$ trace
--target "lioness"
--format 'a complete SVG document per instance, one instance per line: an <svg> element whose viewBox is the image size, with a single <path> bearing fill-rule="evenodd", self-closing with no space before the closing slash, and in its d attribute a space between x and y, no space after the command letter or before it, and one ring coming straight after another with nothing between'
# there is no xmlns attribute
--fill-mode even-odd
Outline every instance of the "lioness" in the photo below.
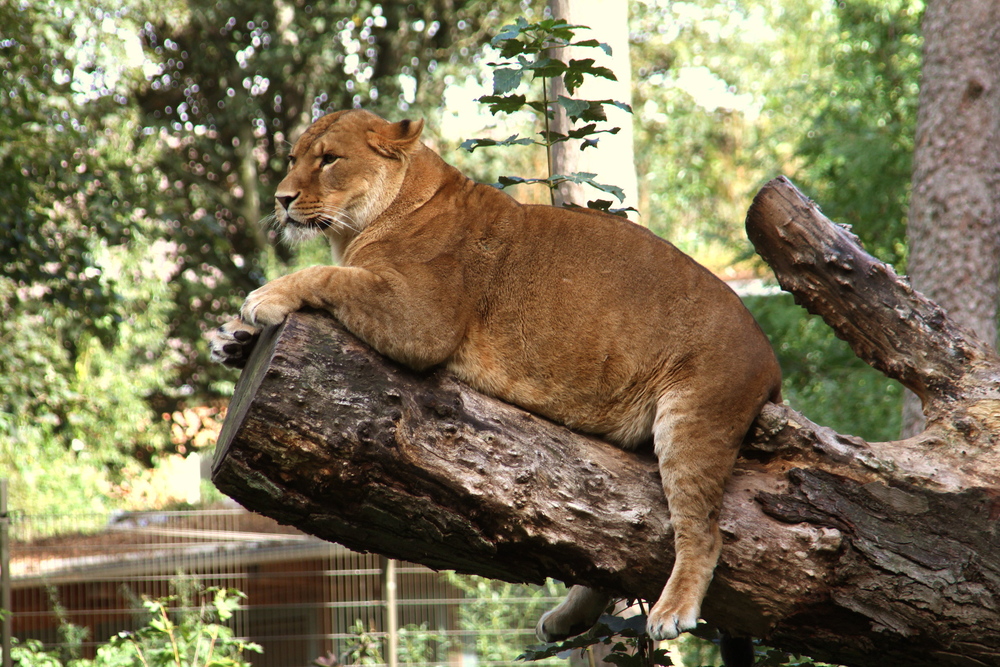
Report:
<svg viewBox="0 0 1000 667"><path fill-rule="evenodd" d="M766 401L779 400L780 370L768 341L738 297L713 274L647 229L614 216L586 210L523 205L495 188L471 181L419 141L423 121L391 123L361 109L327 114L309 127L290 152L288 172L275 192L277 222L289 242L323 233L329 240L342 265L310 267L275 280L249 294L239 318L215 331L211 345L216 360L240 364L260 327L281 323L288 314L306 306L328 310L351 331L383 354L418 370L442 364L472 387L583 432L597 434L626 449L652 439L675 532L676 559L668 582L648 617L648 633L657 640L694 628L721 549L718 517L725 485L744 435ZM547 642L585 631L610 602L605 594L575 585L566 600L539 620L538 635Z"/></svg>

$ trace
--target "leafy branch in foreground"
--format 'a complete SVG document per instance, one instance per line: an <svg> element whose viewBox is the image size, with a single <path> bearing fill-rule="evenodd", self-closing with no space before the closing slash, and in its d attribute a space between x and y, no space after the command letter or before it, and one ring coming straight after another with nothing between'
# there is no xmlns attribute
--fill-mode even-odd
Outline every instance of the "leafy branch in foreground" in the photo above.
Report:
<svg viewBox="0 0 1000 667"><path fill-rule="evenodd" d="M639 667L670 666L672 662L666 649L658 648L646 633L646 614L641 614L629 617L622 617L605 614L599 619L598 623L587 632L562 642L529 647L517 660L535 661L553 657L567 658L574 650L579 650L583 653L593 646L603 645L610 647L610 652L603 661L622 667Z"/></svg>
<svg viewBox="0 0 1000 667"><path fill-rule="evenodd" d="M597 129L597 122L607 121L606 106L613 106L632 113L631 107L627 104L609 99L590 100L560 95L554 100L548 99L551 80L561 78L567 92L572 96L588 77L618 80L613 72L590 58L562 60L552 55L553 49L572 47L598 48L610 56L611 49L608 44L592 39L574 41L576 32L586 26L572 25L561 19L547 19L532 24L520 17L515 23L503 27L490 42L503 60L489 63L493 69L493 94L478 98L494 113L512 113L524 110L532 112L540 119L544 129L534 138L513 135L503 140L480 138L466 140L460 146L471 153L478 148L535 145L545 147L549 175L545 178L501 177L496 185L501 188L516 184L535 183L547 185L553 198L555 189L563 182L585 183L624 201L624 192L620 187L594 182L595 174L579 173L565 175L552 173L552 146L571 140L581 140L581 150L598 146L599 134L617 134L621 128ZM555 132L551 127L551 122L560 107L572 123L586 123L565 133ZM524 83L531 84L537 80L541 82L541 99L529 99L527 95L516 92ZM590 202L591 207L607 210L611 207L605 202Z"/></svg>
<svg viewBox="0 0 1000 667"><path fill-rule="evenodd" d="M99 648L94 659L71 659L65 662L45 651L40 641L15 642L11 652L12 658L23 667L132 667L138 664L147 667L250 667L250 663L243 655L247 652L262 653L262 648L258 644L242 640L234 636L233 630L225 625L239 608L246 595L234 589L209 588L199 595L201 602L193 611L177 596L144 600L143 605L149 615L148 624L133 632L121 632Z"/></svg>

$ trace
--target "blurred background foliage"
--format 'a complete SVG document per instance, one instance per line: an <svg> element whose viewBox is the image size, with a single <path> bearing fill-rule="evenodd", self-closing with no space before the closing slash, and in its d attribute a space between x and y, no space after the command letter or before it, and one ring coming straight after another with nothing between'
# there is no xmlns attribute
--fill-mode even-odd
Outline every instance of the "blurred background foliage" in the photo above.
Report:
<svg viewBox="0 0 1000 667"><path fill-rule="evenodd" d="M494 182L500 173L540 174L545 160L526 151L458 151L461 140L494 132L507 137L522 119L492 116L473 100L490 91L488 38L518 15L534 21L546 14L543 2L503 3L491 0L344 0L333 3L289 0L0 0L0 237L0 469L11 478L18 508L31 512L117 508L139 502L128 492L149 468L212 446L202 431L214 429L237 376L209 363L202 333L236 311L245 295L268 278L327 258L320 245L294 250L275 244L273 231L262 225L290 143L316 116L358 105L391 117L427 117L426 141L478 181ZM826 326L774 291L744 236L742 221L753 194L767 179L785 173L821 204L831 219L851 224L869 250L905 271L905 220L920 60L920 0L630 0L634 100L641 220L738 286L756 293L747 300L774 342L786 374L785 399L816 421L872 440L889 439L898 434L900 387L863 365Z"/></svg>

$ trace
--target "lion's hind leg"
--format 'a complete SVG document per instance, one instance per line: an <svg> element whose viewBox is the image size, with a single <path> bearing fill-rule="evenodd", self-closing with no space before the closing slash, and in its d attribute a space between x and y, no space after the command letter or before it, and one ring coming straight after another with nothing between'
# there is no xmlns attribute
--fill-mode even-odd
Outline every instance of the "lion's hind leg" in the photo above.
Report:
<svg viewBox="0 0 1000 667"><path fill-rule="evenodd" d="M543 615L536 626L536 634L543 642L556 642L587 631L595 624L611 602L610 596L590 588L577 585L571 587L565 599L557 606Z"/></svg>
<svg viewBox="0 0 1000 667"><path fill-rule="evenodd" d="M672 639L696 626L700 613L701 604L712 578L723 545L718 522L725 487L735 461L740 443L754 416L751 409L740 410L738 406L720 406L717 400L699 401L692 396L682 400L662 400L654 426L654 443L673 528L676 554L671 575L660 597L648 613L647 632L655 640Z"/></svg>

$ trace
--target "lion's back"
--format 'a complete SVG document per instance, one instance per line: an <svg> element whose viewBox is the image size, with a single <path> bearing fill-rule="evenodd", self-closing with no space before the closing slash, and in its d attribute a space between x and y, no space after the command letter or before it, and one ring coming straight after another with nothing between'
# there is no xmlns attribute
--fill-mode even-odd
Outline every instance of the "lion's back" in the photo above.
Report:
<svg viewBox="0 0 1000 667"><path fill-rule="evenodd" d="M542 206L524 206L500 232L508 237L495 240L507 251L481 289L477 312L450 367L477 388L581 430L608 435L622 441L637 441L648 430L657 402L667 387L678 382L725 383L730 378L775 373L767 361L774 356L766 339L737 296L722 281L667 242L642 227L610 215Z"/></svg>

